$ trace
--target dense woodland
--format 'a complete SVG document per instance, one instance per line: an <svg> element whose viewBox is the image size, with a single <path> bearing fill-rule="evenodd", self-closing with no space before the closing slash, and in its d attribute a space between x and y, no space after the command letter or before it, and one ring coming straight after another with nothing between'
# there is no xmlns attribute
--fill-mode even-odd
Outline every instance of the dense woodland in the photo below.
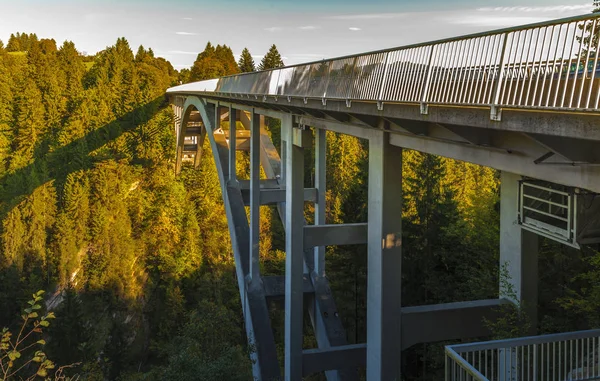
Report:
<svg viewBox="0 0 600 381"><path fill-rule="evenodd" d="M27 317L39 309L56 316L43 332L43 351L58 366L73 366L64 372L84 380L250 380L251 370L229 237L216 170L211 155L204 155L200 168L185 167L181 175L174 175L175 141L172 112L163 92L175 84L284 65L274 44L257 68L246 48L237 63L229 46L207 44L190 69L177 72L170 63L140 45L135 54L124 37L94 56L82 56L71 41L58 46L54 40L16 33L0 51L0 326L17 333L22 324L21 311L38 289L46 292L41 302L32 301ZM496 170L406 150L402 169L404 177L403 250L403 303L407 306L498 297L499 175ZM598 327L600 300L600 255L589 247L579 252L544 240L540 254L539 332L555 332ZM366 221L367 144L355 138L328 132L327 223ZM364 246L327 248L327 272L350 343L360 343L366 340L366 250ZM284 259L281 223L273 210L263 206L261 226L261 254L264 274L283 274ZM413 346L402 356L406 380L440 380L443 343ZM274 304L272 316L279 348L283 353L283 312ZM19 380L33 374L29 365L9 379L1 367L0 379ZM242 155L238 169L241 177L248 174L248 159ZM267 121L273 138L279 136L279 121ZM305 330L307 347L315 344L308 324ZM16 368L27 356L13 359ZM307 167L307 186L314 177Z"/></svg>

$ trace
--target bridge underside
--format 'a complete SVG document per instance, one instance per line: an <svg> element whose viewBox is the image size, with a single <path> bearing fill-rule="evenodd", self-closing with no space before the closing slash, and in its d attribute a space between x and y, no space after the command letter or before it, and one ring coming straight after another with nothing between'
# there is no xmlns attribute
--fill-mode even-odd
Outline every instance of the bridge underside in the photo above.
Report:
<svg viewBox="0 0 600 381"><path fill-rule="evenodd" d="M394 379L400 375L400 351L418 343L486 336L489 332L482 322L495 316L497 306L508 301L499 299L414 307L400 307L401 229L401 175L397 169L401 163L402 147L492 166L520 174L540 177L534 159L548 152L538 141L523 133L511 131L486 131L485 127L443 124L430 121L405 119L396 113L394 117L381 110L374 115L360 114L349 109L331 111L332 103L313 109L306 104L284 106L249 100L228 100L190 95L172 98L176 114L178 133L178 171L185 153L197 164L202 151L201 141L208 136L219 175L235 257L238 282L248 337L253 353L255 378L263 380L296 380L313 373L326 372L328 380L358 380L357 368L366 367L369 380ZM364 224L327 225L325 219L325 130L356 136L369 141L369 222ZM367 343L348 344L325 271L324 246L366 243L368 248ZM261 276L259 268L258 209L260 205L276 205L286 231L286 273L279 276ZM530 297L536 288L521 274L526 272L534 279L536 255L521 257L523 251L537 251L535 235L523 233L512 222L514 210L509 207L503 217L505 238L501 238L501 251L514 260L511 271L522 297ZM279 300L285 303L285 359L278 358L267 304ZM236 179L234 146L251 154L250 180ZM281 158L264 127L264 115L282 120ZM315 181L311 188L304 188L304 149L310 146L315 152ZM308 311L319 348L302 348L303 311ZM572 180L587 184L594 179L596 167L585 165ZM315 203L315 225L305 225L304 202ZM519 142L519 150L506 150L493 145ZM224 120L230 121L228 132L216 127ZM196 136L196 145L186 142L186 136ZM259 179L260 167L265 171L266 179ZM243 130L236 129L236 121L242 122ZM553 171L547 171L547 180L553 179ZM495 160L495 154L502 158L500 165ZM555 171L560 165L546 165ZM244 207L250 206L250 220ZM389 114L394 107L386 107Z"/></svg>
<svg viewBox="0 0 600 381"><path fill-rule="evenodd" d="M307 126L325 129L364 138L374 131L389 132L392 145L478 164L529 177L600 193L600 130L598 122L599 114L563 113L540 110L506 109L502 111L502 121L490 120L490 108L434 106L428 106L428 114L422 114L418 104L384 104L383 109L375 103L326 100L325 104L319 99L260 97L241 97L235 100L230 96L210 94L210 102L219 102L224 108L234 103L238 109L249 112L254 111L263 115L277 117L283 113L293 114L294 126Z"/></svg>

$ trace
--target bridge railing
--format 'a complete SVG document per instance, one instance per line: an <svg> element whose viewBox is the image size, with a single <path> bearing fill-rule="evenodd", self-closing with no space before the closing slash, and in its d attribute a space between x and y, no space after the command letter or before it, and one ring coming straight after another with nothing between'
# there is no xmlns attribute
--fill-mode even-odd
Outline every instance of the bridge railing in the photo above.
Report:
<svg viewBox="0 0 600 381"><path fill-rule="evenodd" d="M540 108L597 111L600 99L600 65L597 52L600 33L599 14L580 16L432 42L297 65L266 71L247 73L220 78L214 91L222 93L262 96L295 97L390 103L403 103L487 106L495 107Z"/></svg>
<svg viewBox="0 0 600 381"><path fill-rule="evenodd" d="M445 350L446 358L445 381L539 381L600 380L600 330L573 332L494 341L446 346Z"/></svg>

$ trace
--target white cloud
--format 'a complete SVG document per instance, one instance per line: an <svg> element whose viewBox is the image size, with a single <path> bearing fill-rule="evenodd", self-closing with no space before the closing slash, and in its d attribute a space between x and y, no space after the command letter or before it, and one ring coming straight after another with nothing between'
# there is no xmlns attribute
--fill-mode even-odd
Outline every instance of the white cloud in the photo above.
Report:
<svg viewBox="0 0 600 381"><path fill-rule="evenodd" d="M174 34L181 35L190 36L194 36L198 35L198 33L188 32L177 32Z"/></svg>
<svg viewBox="0 0 600 381"><path fill-rule="evenodd" d="M314 30L322 28L319 26L308 25L306 26L301 26L297 29L304 30Z"/></svg>
<svg viewBox="0 0 600 381"><path fill-rule="evenodd" d="M407 16L407 13L382 13L378 14L364 14L342 15L324 17L328 19L345 20L360 20L383 19L388 19L403 18Z"/></svg>
<svg viewBox="0 0 600 381"><path fill-rule="evenodd" d="M360 31L361 29L362 28L354 27L349 27L348 29L351 31Z"/></svg>
<svg viewBox="0 0 600 381"><path fill-rule="evenodd" d="M167 52L170 54L174 54L189 55L196 55L199 53L195 52L187 51L175 50L171 50Z"/></svg>
<svg viewBox="0 0 600 381"><path fill-rule="evenodd" d="M458 18L449 20L449 22L453 24L489 27L493 28L498 27L509 27L536 23L546 21L548 18L540 17L514 16L497 16L465 15Z"/></svg>
<svg viewBox="0 0 600 381"><path fill-rule="evenodd" d="M566 12L585 11L589 11L593 7L589 4L578 4L576 5L566 5L544 6L524 6L502 7L486 7L478 8L477 11L490 12L556 12Z"/></svg>
<svg viewBox="0 0 600 381"><path fill-rule="evenodd" d="M281 27L267 27L269 28L265 28L263 29L269 32L273 32L271 33L283 30L283 28Z"/></svg>
<svg viewBox="0 0 600 381"><path fill-rule="evenodd" d="M185 17L183 18L181 19L183 20L194 20L190 17Z"/></svg>

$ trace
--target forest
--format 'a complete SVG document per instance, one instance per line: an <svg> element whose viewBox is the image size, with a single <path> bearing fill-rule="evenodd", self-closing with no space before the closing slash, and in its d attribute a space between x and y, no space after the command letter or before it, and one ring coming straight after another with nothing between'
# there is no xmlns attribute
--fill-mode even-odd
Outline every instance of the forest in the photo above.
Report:
<svg viewBox="0 0 600 381"><path fill-rule="evenodd" d="M185 166L180 175L175 175L175 139L173 114L164 93L172 85L285 65L274 44L257 66L246 48L237 63L229 46L207 44L190 69L175 71L170 63L142 45L134 52L125 37L93 56L83 56L73 44L16 32L0 50L0 329L0 379L105 380L252 380L251 369L228 230L217 174L211 154L204 155L200 167ZM403 247L403 304L409 306L499 297L499 172L489 168L406 150L402 170L404 178ZM598 327L600 302L600 254L594 246L576 250L543 239L539 255L539 297L537 331L544 334ZM327 223L366 222L367 144L357 138L328 132L328 157ZM350 344L366 342L366 246L327 247L327 273ZM420 344L405 351L402 360L405 380L439 380L443 372L443 343ZM261 263L263 274L283 274L284 258L281 222L272 208L264 206L261 222ZM281 357L283 352L283 310L273 305L272 318ZM526 324L520 315L509 327L494 324L498 337L519 335ZM238 171L247 176L249 159L241 154ZM279 121L268 119L269 133L278 137ZM314 338L307 329L305 346L314 346ZM324 380L323 374L309 379Z"/></svg>

